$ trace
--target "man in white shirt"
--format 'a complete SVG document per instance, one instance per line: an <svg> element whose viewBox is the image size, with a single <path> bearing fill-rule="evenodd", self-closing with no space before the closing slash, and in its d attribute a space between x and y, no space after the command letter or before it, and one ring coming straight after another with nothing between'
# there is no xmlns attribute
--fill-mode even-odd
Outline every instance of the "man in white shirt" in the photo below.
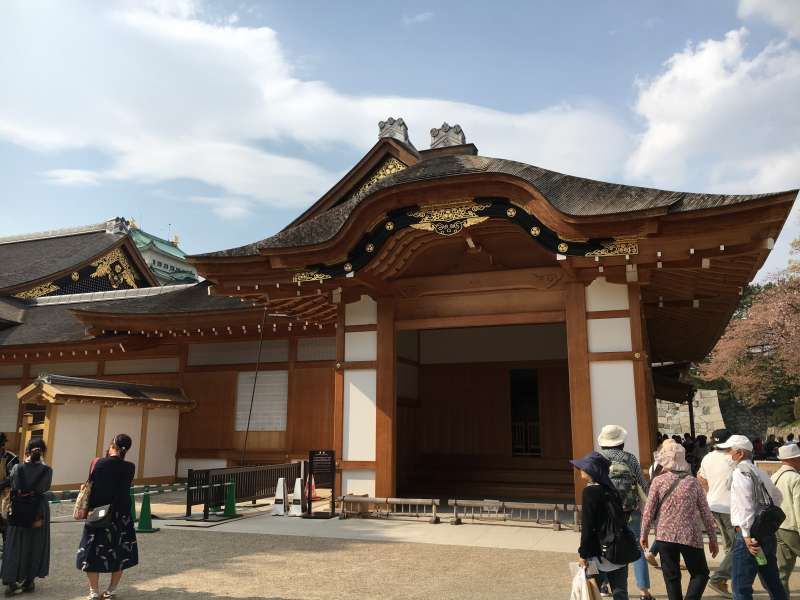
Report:
<svg viewBox="0 0 800 600"><path fill-rule="evenodd" d="M732 548L735 537L735 532L730 519L730 494L731 476L735 466L730 454L730 449L718 446L731 438L728 429L717 429L711 435L714 449L703 458L698 473L697 478L707 493L707 500L710 507L718 530L724 543L725 554L719 566L710 577L708 586L724 597L730 598L731 594L728 588L728 582L731 577Z"/></svg>
<svg viewBox="0 0 800 600"><path fill-rule="evenodd" d="M777 558L778 568L787 598L789 598L789 579L796 563L797 558L800 554L800 471L800 447L793 443L779 447L778 456L782 463L781 468L772 476L772 480L783 496L781 507L786 517L777 533L778 546L777 551Z"/></svg>
<svg viewBox="0 0 800 600"><path fill-rule="evenodd" d="M731 522L737 532L733 547L731 568L733 596L735 600L753 600L753 582L758 575L771 600L787 600L786 593L780 580L776 557L777 542L775 534L763 535L760 540L751 536L751 528L761 508L758 501L757 489L763 487L777 506L782 503L782 495L772 482L766 473L755 467L752 461L753 447L749 439L741 435L732 435L729 439L718 447L730 449L732 459L737 465L732 474L731 489Z"/></svg>

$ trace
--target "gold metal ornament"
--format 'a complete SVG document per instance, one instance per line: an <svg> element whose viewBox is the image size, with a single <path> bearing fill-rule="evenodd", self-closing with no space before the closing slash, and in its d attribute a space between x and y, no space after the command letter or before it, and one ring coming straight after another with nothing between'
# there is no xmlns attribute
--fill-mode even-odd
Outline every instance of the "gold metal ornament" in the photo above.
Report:
<svg viewBox="0 0 800 600"><path fill-rule="evenodd" d="M515 208L511 207L506 210L506 214L509 218L513 218L516 216L517 212Z"/></svg>
<svg viewBox="0 0 800 600"><path fill-rule="evenodd" d="M73 282L77 282L79 279L79 274L77 271L73 271L71 275L71 278Z"/></svg>
<svg viewBox="0 0 800 600"><path fill-rule="evenodd" d="M405 164L393 157L390 157L382 163L377 169L350 197L350 199L357 197L362 197L368 194L377 183L386 178L407 168Z"/></svg>
<svg viewBox="0 0 800 600"><path fill-rule="evenodd" d="M413 228L421 230L432 231L440 235L447 236L455 235L464 229L488 220L490 216L483 216L478 214L491 207L490 203L466 202L450 204L421 206L418 210L408 211L407 216L419 219L419 222L409 225Z"/></svg>
<svg viewBox="0 0 800 600"><path fill-rule="evenodd" d="M537 226L533 226L530 230L530 234L535 237L538 237L541 233L541 228Z"/></svg>
<svg viewBox="0 0 800 600"><path fill-rule="evenodd" d="M352 272L353 268L351 263L345 263L343 267L345 272L350 273L348 272Z"/></svg>
<svg viewBox="0 0 800 600"><path fill-rule="evenodd" d="M585 253L587 257L594 256L611 256L636 255L639 253L638 242L637 238L616 238L609 242L601 242L602 248Z"/></svg>
<svg viewBox="0 0 800 600"><path fill-rule="evenodd" d="M116 248L92 264L97 269L89 276L93 278L106 277L114 290L124 283L131 288L137 288L136 275L123 252L120 248Z"/></svg>
<svg viewBox="0 0 800 600"><path fill-rule="evenodd" d="M292 279L293 283L305 283L321 281L331 279L331 275L319 272L318 270L308 270L306 271L301 271L294 273Z"/></svg>
<svg viewBox="0 0 800 600"><path fill-rule="evenodd" d="M394 228L395 227L393 222L392 221L388 221L385 225L385 229L388 231L392 231Z"/></svg>
<svg viewBox="0 0 800 600"><path fill-rule="evenodd" d="M569 247L567 243L562 242L558 244L557 248L560 253L565 253L567 252Z"/></svg>
<svg viewBox="0 0 800 600"><path fill-rule="evenodd" d="M375 249L375 247L373 243L368 243L365 248L367 253L373 253Z"/></svg>
<svg viewBox="0 0 800 600"><path fill-rule="evenodd" d="M41 297L61 289L52 282L47 282L14 295L14 297L24 299L31 299Z"/></svg>

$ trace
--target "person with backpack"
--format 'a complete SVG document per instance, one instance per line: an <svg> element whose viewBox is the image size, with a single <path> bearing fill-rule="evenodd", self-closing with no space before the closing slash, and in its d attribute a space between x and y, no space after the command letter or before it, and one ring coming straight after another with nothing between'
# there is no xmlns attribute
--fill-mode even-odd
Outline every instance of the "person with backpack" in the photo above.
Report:
<svg viewBox="0 0 800 600"><path fill-rule="evenodd" d="M778 471L773 474L771 479L784 498L780 506L786 517L777 532L777 565L787 598L790 598L789 580L800 552L800 471L800 447L793 443L784 445L778 449L778 456L782 464Z"/></svg>
<svg viewBox="0 0 800 600"><path fill-rule="evenodd" d="M6 541L0 574L3 583L6 587L5 596L12 596L18 591L31 593L35 590L35 578L45 578L49 573L50 553L50 513L48 500L45 494L50 488L52 480L52 469L43 462L43 457L47 449L44 440L34 439L29 442L26 448L24 463L15 465L10 474L11 498Z"/></svg>
<svg viewBox="0 0 800 600"><path fill-rule="evenodd" d="M712 557L716 557L719 549L717 544L715 523L703 489L690 472L690 467L685 457L685 448L672 440L667 440L662 445L659 457L664 473L652 482L642 517L640 544L646 551L649 547L648 541L650 526L655 526L662 571L669 600L700 600L709 578L709 571L704 550L702 523L709 537L709 549ZM681 584L680 560L682 556L690 575L687 591L683 596Z"/></svg>
<svg viewBox="0 0 800 600"><path fill-rule="evenodd" d="M636 456L624 450L624 443L627 436L627 431L619 425L605 425L598 436L598 443L600 447L600 453L611 462L609 476L619 494L628 525L636 539L639 538L641 523L641 497L647 494L648 485L645 479L639 462ZM648 563L643 553L633 564L634 575L640 594L640 600L652 600Z"/></svg>
<svg viewBox="0 0 800 600"><path fill-rule="evenodd" d="M581 478L586 484L582 492L581 531L580 545L578 549L579 563L586 571L588 577L596 577L603 573L610 586L614 600L628 600L627 578L628 574L628 563L633 562L638 554L635 540L627 526L619 495L609 477L610 461L599 452L591 452L582 458L570 460L571 464L580 471Z"/></svg>

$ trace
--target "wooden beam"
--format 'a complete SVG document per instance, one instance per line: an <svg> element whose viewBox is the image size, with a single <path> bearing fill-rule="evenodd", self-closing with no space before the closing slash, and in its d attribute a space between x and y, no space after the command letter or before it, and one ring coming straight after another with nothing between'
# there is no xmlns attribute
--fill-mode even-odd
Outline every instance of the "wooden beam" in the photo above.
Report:
<svg viewBox="0 0 800 600"><path fill-rule="evenodd" d="M541 311L536 312L505 314L473 315L466 316L399 320L395 322L396 330L439 329L444 328L488 326L527 324L556 323L566 321L565 311Z"/></svg>
<svg viewBox="0 0 800 600"><path fill-rule="evenodd" d="M641 352L633 351L619 351L615 352L592 352L588 353L588 360L591 362L628 361L641 361L643 355Z"/></svg>
<svg viewBox="0 0 800 600"><path fill-rule="evenodd" d="M627 310L603 310L601 311L587 311L586 316L587 319L598 319L621 318L629 317L631 311Z"/></svg>
<svg viewBox="0 0 800 600"><path fill-rule="evenodd" d="M579 457L593 450L593 427L589 368L588 335L586 316L585 286L579 282L571 282L566 285L566 316L567 344L569 367L570 409L571 419L572 449L574 456ZM579 503L583 486L577 470L574 474L575 498Z"/></svg>
<svg viewBox="0 0 800 600"><path fill-rule="evenodd" d="M334 368L334 393L332 411L332 446L336 454L337 460L341 461L343 453L344 394L344 371L340 368ZM345 306L342 302L338 307L336 335L336 360L338 365L344 364L345 348ZM341 473L337 470L335 482L335 495L341 495L342 489Z"/></svg>
<svg viewBox="0 0 800 600"><path fill-rule="evenodd" d="M637 421L637 431L639 442L639 460L645 470L649 468L652 461L652 453L655 449L655 436L658 424L651 422L652 411L650 405L656 400L648 394L647 377L646 371L649 367L644 360L633 360L635 398ZM641 292L639 284L629 284L628 289L632 351L640 356L645 356L645 345L641 299Z"/></svg>
<svg viewBox="0 0 800 600"><path fill-rule="evenodd" d="M396 367L396 352L394 319L395 313L395 302L393 298L377 298L377 351L376 410L376 447L375 494L380 497L393 497L396 493L396 448L397 436L395 371Z"/></svg>

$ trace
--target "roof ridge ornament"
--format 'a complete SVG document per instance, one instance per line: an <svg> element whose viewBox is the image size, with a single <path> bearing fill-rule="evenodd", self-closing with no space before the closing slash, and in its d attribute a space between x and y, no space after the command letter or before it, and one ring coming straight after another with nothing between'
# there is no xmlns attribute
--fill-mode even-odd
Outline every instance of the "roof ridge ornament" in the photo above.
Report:
<svg viewBox="0 0 800 600"><path fill-rule="evenodd" d="M385 120L378 123L379 129L379 138L394 138L406 144L411 145L410 139L409 139L407 126L402 118L396 118L390 117Z"/></svg>
<svg viewBox="0 0 800 600"><path fill-rule="evenodd" d="M431 149L454 146L466 144L466 138L463 130L459 124L451 126L446 122L443 122L442 126L438 128L432 128L430 132L431 134Z"/></svg>

